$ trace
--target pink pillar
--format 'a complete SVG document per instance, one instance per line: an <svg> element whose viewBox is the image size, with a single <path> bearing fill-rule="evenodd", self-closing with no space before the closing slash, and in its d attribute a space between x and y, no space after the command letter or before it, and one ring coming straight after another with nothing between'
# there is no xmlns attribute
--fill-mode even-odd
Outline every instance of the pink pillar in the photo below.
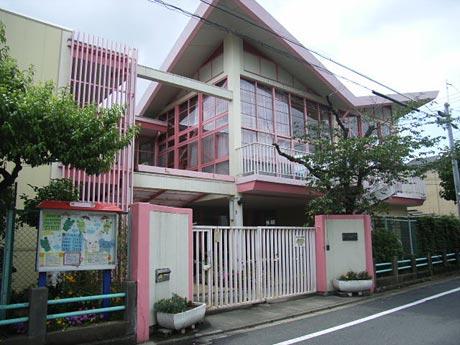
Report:
<svg viewBox="0 0 460 345"><path fill-rule="evenodd" d="M132 226L130 248L131 278L137 282L137 295L136 318L137 316L136 326L137 342L144 342L149 340L149 282L149 219L148 204L140 203L136 203L131 206L132 222Z"/></svg>
<svg viewBox="0 0 460 345"><path fill-rule="evenodd" d="M152 278L150 274L150 237L155 229L150 229L150 219L152 211L167 213L182 214L188 215L188 253L177 253L177 255L186 255L188 262L188 269L189 273L188 280L188 299L192 301L193 295L193 234L192 213L192 209L178 208L149 204L147 203L135 203L131 206L132 224L130 253L131 273L131 279L137 282L137 318L136 327L137 343L149 341L150 313L151 307L150 303L151 283Z"/></svg>
<svg viewBox="0 0 460 345"><path fill-rule="evenodd" d="M372 232L371 217L368 215L317 215L315 218L316 238L315 236L316 252L316 275L317 293L327 293L327 283L328 279L327 272L326 249L326 224L327 220L348 220L352 219L355 220L360 219L363 221L364 231L365 259L367 272L373 277L374 283L372 288L372 292L375 287L375 275L373 262L372 243Z"/></svg>
<svg viewBox="0 0 460 345"><path fill-rule="evenodd" d="M315 236L316 252L316 282L317 286L316 290L320 293L327 293L327 283L326 260L325 235L326 219L327 216L323 215L316 215L315 218L315 222L316 232Z"/></svg>

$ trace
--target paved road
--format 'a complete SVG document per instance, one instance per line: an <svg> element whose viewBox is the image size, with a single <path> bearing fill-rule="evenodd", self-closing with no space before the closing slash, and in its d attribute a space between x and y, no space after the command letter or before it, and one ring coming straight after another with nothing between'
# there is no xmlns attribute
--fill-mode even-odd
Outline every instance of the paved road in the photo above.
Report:
<svg viewBox="0 0 460 345"><path fill-rule="evenodd" d="M299 344L332 345L342 344L359 345L392 345L401 344L408 345L413 344L460 345L460 278L445 282L370 301L365 303L296 320L259 328L221 338L207 338L195 340L190 344L202 344L225 345L242 344L246 345Z"/></svg>

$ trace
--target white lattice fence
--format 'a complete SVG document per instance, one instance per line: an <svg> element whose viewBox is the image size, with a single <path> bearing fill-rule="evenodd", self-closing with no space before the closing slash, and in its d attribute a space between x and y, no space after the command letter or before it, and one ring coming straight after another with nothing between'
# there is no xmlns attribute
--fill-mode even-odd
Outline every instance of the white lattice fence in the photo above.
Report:
<svg viewBox="0 0 460 345"><path fill-rule="evenodd" d="M315 228L295 227L230 227L196 226L194 230L194 300L207 303L208 308L216 308L261 302L268 299L311 293L316 291L315 270Z"/></svg>

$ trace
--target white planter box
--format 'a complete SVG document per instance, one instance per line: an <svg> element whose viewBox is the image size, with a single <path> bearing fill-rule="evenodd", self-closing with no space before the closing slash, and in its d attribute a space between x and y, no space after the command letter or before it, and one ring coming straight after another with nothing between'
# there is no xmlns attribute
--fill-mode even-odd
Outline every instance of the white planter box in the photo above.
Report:
<svg viewBox="0 0 460 345"><path fill-rule="evenodd" d="M372 287L373 282L371 279L367 280L355 280L347 281L335 279L333 281L333 285L337 290L345 292L357 292L361 291L370 290Z"/></svg>
<svg viewBox="0 0 460 345"><path fill-rule="evenodd" d="M206 310L206 304L202 303L195 303L196 307L181 313L175 314L166 313L156 312L157 322L160 326L170 329L181 330L185 328L195 324L200 321L204 319L205 314Z"/></svg>

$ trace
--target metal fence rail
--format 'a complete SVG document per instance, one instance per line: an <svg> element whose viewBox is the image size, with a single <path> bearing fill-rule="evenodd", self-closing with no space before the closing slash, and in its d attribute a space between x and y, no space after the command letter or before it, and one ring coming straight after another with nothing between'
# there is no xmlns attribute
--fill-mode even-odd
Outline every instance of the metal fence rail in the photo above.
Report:
<svg viewBox="0 0 460 345"><path fill-rule="evenodd" d="M424 257L400 260L395 260L392 262L375 263L375 271L376 275L381 275L390 272L397 272L411 269L416 270L417 268L455 262L460 266L460 252L451 253L440 255L428 255Z"/></svg>
<svg viewBox="0 0 460 345"><path fill-rule="evenodd" d="M209 308L216 308L253 303L275 298L309 293L316 291L315 254L315 228L289 227L231 227L197 226L194 229L194 301L205 302Z"/></svg>
<svg viewBox="0 0 460 345"><path fill-rule="evenodd" d="M96 295L76 297L48 300L47 305L54 305L74 303L90 301L111 299L118 298L125 298L127 294L123 292L121 293L117 293ZM110 312L121 311L126 309L125 305L121 305L112 307L96 308L60 313L48 314L46 317L47 320L91 314L100 314ZM19 303L4 305L0 305L0 310L6 310L25 309L30 307L30 303L26 302L27 303ZM9 325L11 324L27 322L30 318L26 317L19 317L21 318L16 318L0 320L0 326Z"/></svg>

